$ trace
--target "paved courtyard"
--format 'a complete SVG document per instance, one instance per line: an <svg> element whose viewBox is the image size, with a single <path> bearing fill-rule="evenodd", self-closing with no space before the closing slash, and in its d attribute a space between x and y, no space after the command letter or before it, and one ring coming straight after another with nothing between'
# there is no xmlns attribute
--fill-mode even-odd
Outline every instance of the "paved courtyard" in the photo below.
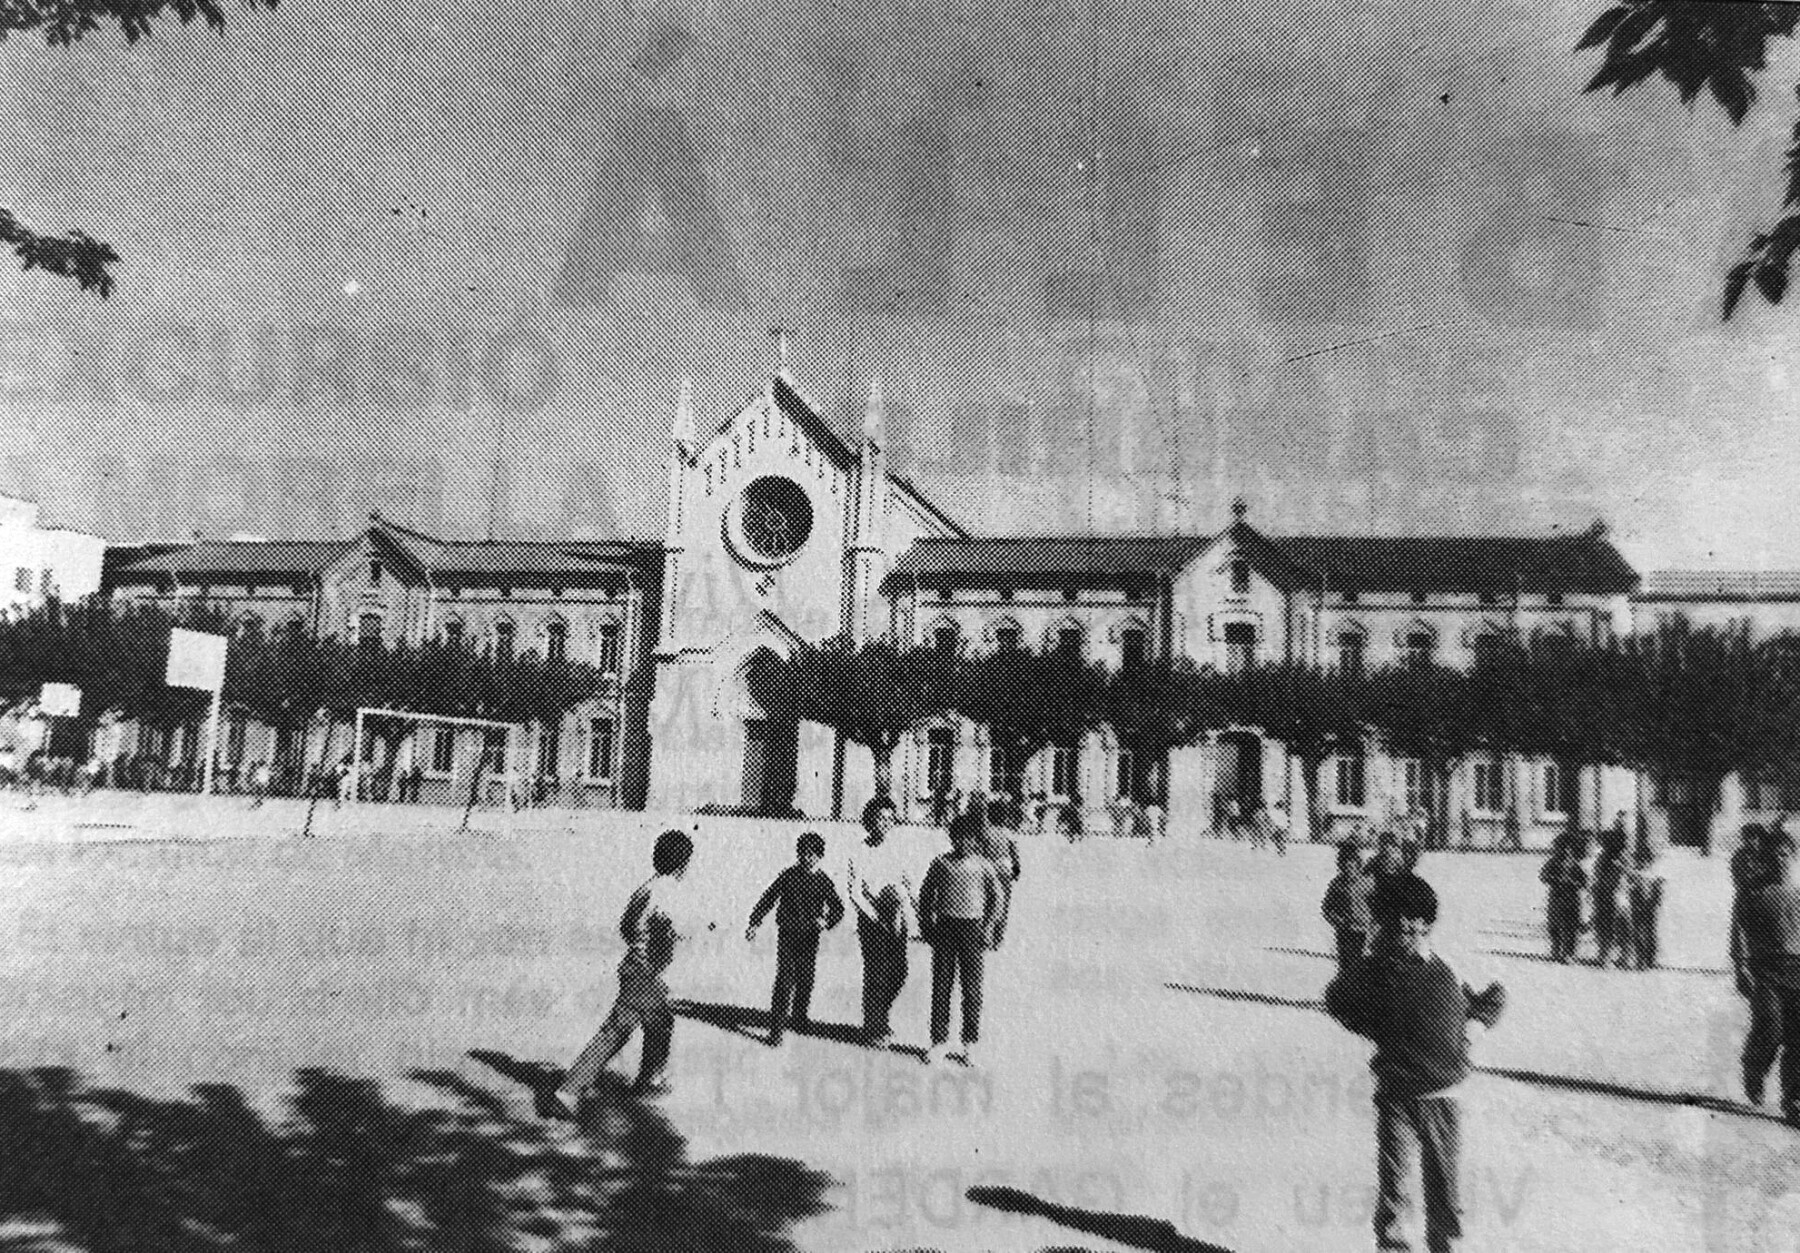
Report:
<svg viewBox="0 0 1800 1253"><path fill-rule="evenodd" d="M685 818L698 837L694 886L719 912L721 929L694 950L676 990L697 1004L676 1030L676 1091L659 1105L695 1163L750 1153L795 1160L831 1176L830 1211L797 1223L791 1237L809 1250L1116 1248L1267 1250L1366 1250L1374 1155L1366 1049L1314 1006L1333 969L1317 904L1332 870L1328 849L1301 846L1285 859L1218 842L1024 841L1025 870L1006 947L991 959L981 1069L925 1069L910 1051L872 1053L828 1032L859 1018L859 963L848 927L826 938L813 1013L829 1030L770 1050L755 1038L773 970L773 928L746 945L742 925L760 889L790 859L799 824ZM442 1094L408 1077L416 1070L453 1070L529 1120L525 1093L467 1055L472 1048L561 1063L580 1047L613 993L617 916L666 820L638 814L525 813L510 833L456 833L456 813L393 807L324 808L302 840L303 806L100 794L82 800L0 801L0 999L9 1009L0 1070L69 1066L88 1084L171 1099L202 1083L237 1087L256 1108L275 1112L306 1067L375 1081L388 1101L428 1105ZM1502 978L1511 1000L1468 1091L1464 1178L1470 1249L1793 1250L1800 1223L1800 1133L1683 1097L1732 1097L1744 1013L1724 969L1724 862L1676 853L1665 916L1665 970L1635 974L1545 963L1538 857L1428 855L1423 870L1444 901L1438 947L1471 983ZM924 1043L928 953L914 946L913 973L896 1012L902 1045ZM824 823L835 858L852 829ZM905 831L924 858L938 835Z"/></svg>

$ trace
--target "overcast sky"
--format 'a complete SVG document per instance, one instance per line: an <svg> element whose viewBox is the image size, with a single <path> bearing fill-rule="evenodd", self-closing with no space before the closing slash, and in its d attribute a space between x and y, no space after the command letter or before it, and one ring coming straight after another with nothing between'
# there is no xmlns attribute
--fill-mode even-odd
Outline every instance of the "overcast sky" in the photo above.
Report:
<svg viewBox="0 0 1800 1253"><path fill-rule="evenodd" d="M1601 5L1053 0L620 6L550 2L506 12L445 0L414 21L395 8L285 0L275 14L237 15L225 36L165 27L132 50L110 36L66 53L16 38L0 48L9 127L0 140L0 200L46 230L81 225L124 255L117 293L104 304L42 277L0 273L0 489L36 496L57 519L119 537L352 532L372 506L446 534L658 534L666 427L681 378L692 377L703 425L721 422L760 389L776 362L770 327L789 330L792 377L843 430L855 429L872 377L883 379L894 460L971 527L1011 531L1214 529L1239 493L1269 531L1542 531L1603 520L1639 566L1800 567L1795 437L1799 311L1749 303L1728 326L1719 320L1719 281L1751 232L1774 217L1795 64L1784 58L1743 128L1686 108L1660 83L1619 100L1580 93L1596 59L1571 48Z"/></svg>

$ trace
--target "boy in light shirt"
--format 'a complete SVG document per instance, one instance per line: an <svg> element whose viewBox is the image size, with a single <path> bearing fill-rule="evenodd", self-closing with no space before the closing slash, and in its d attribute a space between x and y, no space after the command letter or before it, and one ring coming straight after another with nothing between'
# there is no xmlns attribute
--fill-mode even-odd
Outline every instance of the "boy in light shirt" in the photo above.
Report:
<svg viewBox="0 0 1800 1253"><path fill-rule="evenodd" d="M603 1069L640 1028L644 1044L634 1091L646 1095L662 1095L671 1089L665 1071L671 1048L674 1017L666 975L680 945L703 930L716 930L716 923L703 920L682 883L693 852L692 840L684 831L670 830L659 836L652 855L654 875L633 892L620 919L620 932L628 948L620 964L618 994L609 1016L557 1085L545 1084L536 1091L538 1116L573 1120L573 1109L594 1085Z"/></svg>
<svg viewBox="0 0 1800 1253"><path fill-rule="evenodd" d="M868 802L863 811L864 840L852 849L847 864L847 896L855 913L857 932L863 963L863 1010L865 1039L873 1047L886 1047L892 1040L890 1013L908 977L907 940L918 932L917 895L911 866L889 835L894 824L895 806L891 799L881 794Z"/></svg>

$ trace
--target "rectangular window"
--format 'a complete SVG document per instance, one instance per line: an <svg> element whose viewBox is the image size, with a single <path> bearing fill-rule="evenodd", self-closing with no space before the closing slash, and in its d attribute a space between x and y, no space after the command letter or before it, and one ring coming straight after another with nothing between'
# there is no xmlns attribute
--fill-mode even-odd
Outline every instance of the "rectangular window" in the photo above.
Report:
<svg viewBox="0 0 1800 1253"><path fill-rule="evenodd" d="M1429 808L1427 804L1426 776L1423 763L1416 759L1405 759L1399 762L1401 783L1407 812L1424 812Z"/></svg>
<svg viewBox="0 0 1800 1253"><path fill-rule="evenodd" d="M598 630L596 649L596 664L603 674L621 674L621 626L616 623L605 623Z"/></svg>
<svg viewBox="0 0 1800 1253"><path fill-rule="evenodd" d="M959 632L955 626L946 624L934 628L934 646L941 653L950 654L956 651L959 636Z"/></svg>
<svg viewBox="0 0 1800 1253"><path fill-rule="evenodd" d="M1361 632L1345 632L1339 635L1338 644L1339 669L1343 674L1354 676L1360 676L1364 673L1366 660L1366 638Z"/></svg>
<svg viewBox="0 0 1800 1253"><path fill-rule="evenodd" d="M927 740L926 780L928 793L932 795L945 795L951 790L953 777L953 762L954 742L952 730L946 728L935 728L928 731Z"/></svg>
<svg viewBox="0 0 1800 1253"><path fill-rule="evenodd" d="M1543 803L1545 816L1566 817L1575 813L1578 805L1577 796L1579 776L1577 769L1553 762L1544 764L1543 773Z"/></svg>
<svg viewBox="0 0 1800 1253"><path fill-rule="evenodd" d="M1056 645L1058 653L1065 657L1079 658L1082 654L1083 632L1078 627L1066 627L1059 631Z"/></svg>
<svg viewBox="0 0 1800 1253"><path fill-rule="evenodd" d="M614 778L616 754L617 724L612 718L597 718L591 722L588 761L588 775L595 780L610 781Z"/></svg>
<svg viewBox="0 0 1800 1253"><path fill-rule="evenodd" d="M227 762L234 766L241 764L245 756L247 736L247 719L241 715L230 718L227 730L225 756Z"/></svg>
<svg viewBox="0 0 1800 1253"><path fill-rule="evenodd" d="M1070 797L1078 791L1078 772L1079 752L1078 745L1054 745L1051 750L1051 795L1058 797Z"/></svg>
<svg viewBox="0 0 1800 1253"><path fill-rule="evenodd" d="M433 738L431 748L431 768L436 773L447 774L452 772L454 765L454 755L457 732L451 728L438 728L433 731Z"/></svg>
<svg viewBox="0 0 1800 1253"><path fill-rule="evenodd" d="M16 569L15 580L15 590L21 592L30 592L32 585L32 573L28 568L20 567Z"/></svg>
<svg viewBox="0 0 1800 1253"><path fill-rule="evenodd" d="M1121 667L1127 669L1134 668L1143 665L1147 655L1147 641L1146 632L1140 629L1128 629L1121 634Z"/></svg>
<svg viewBox="0 0 1800 1253"><path fill-rule="evenodd" d="M383 567L379 560L372 560L369 565L369 586L378 588L382 582Z"/></svg>
<svg viewBox="0 0 1800 1253"><path fill-rule="evenodd" d="M1256 630L1254 625L1246 623L1227 623L1223 632L1226 651L1226 672L1232 674L1240 674L1252 667L1255 658Z"/></svg>
<svg viewBox="0 0 1800 1253"><path fill-rule="evenodd" d="M1473 807L1477 812L1496 814L1504 812L1506 807L1503 764L1496 760L1475 761L1473 773L1474 790Z"/></svg>
<svg viewBox="0 0 1800 1253"><path fill-rule="evenodd" d="M1335 772L1335 803L1337 807L1347 809L1361 809L1365 807L1367 794L1367 759L1360 755L1337 757Z"/></svg>
<svg viewBox="0 0 1800 1253"><path fill-rule="evenodd" d="M538 744L537 771L540 775L554 776L559 774L560 761L561 728L559 723L553 721L543 725Z"/></svg>
<svg viewBox="0 0 1800 1253"><path fill-rule="evenodd" d="M40 573L40 594L47 599L54 595L56 588L53 571L47 568Z"/></svg>
<svg viewBox="0 0 1800 1253"><path fill-rule="evenodd" d="M1247 595L1250 589L1250 568L1248 562L1240 559L1231 563L1230 572L1231 590L1234 595Z"/></svg>
<svg viewBox="0 0 1800 1253"><path fill-rule="evenodd" d="M1007 745L995 744L990 749L989 791L996 796L1020 796L1023 792L1023 761L1019 759L1019 754Z"/></svg>
<svg viewBox="0 0 1800 1253"><path fill-rule="evenodd" d="M1014 625L1005 625L995 629L994 636L997 651L1019 651L1021 644L1021 629Z"/></svg>
<svg viewBox="0 0 1800 1253"><path fill-rule="evenodd" d="M1121 747L1118 754L1118 769L1116 785L1116 793L1119 797L1129 799L1138 799L1138 753L1130 747Z"/></svg>
<svg viewBox="0 0 1800 1253"><path fill-rule="evenodd" d="M483 743L482 764L483 772L490 774L504 771L507 767L506 757L507 747L506 732L496 728L486 730Z"/></svg>
<svg viewBox="0 0 1800 1253"><path fill-rule="evenodd" d="M1415 666L1426 666L1434 661L1436 636L1430 631L1418 631L1409 634L1406 638L1405 651L1407 664Z"/></svg>

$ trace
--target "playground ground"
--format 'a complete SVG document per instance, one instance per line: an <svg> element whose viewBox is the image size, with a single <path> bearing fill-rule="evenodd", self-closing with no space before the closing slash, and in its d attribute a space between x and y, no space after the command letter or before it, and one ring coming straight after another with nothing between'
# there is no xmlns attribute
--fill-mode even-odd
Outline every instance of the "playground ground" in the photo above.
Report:
<svg viewBox="0 0 1800 1253"><path fill-rule="evenodd" d="M757 1038L774 963L772 927L746 945L742 924L759 891L788 860L803 824L548 811L519 815L508 835L486 814L458 833L459 813L393 805L321 809L305 839L303 804L104 793L78 799L0 797L0 1002L9 1007L0 1071L67 1066L87 1085L169 1099L202 1084L231 1086L272 1117L306 1068L371 1080L397 1106L442 1099L415 1071L454 1071L530 1121L525 1092L468 1056L472 1049L561 1063L578 1051L612 996L619 908L647 871L649 842L671 821L698 832L693 888L720 912L720 930L694 948L676 990L696 1006L677 1026L673 1093L657 1104L695 1163L749 1153L794 1160L833 1177L825 1211L791 1226L803 1250L1367 1250L1374 1163L1366 1048L1315 1007L1333 967L1317 904L1333 868L1327 848L1297 846L1287 858L1215 841L1024 841L1025 868L1005 949L991 957L980 1069L926 1068L903 1046L923 1044L929 977L922 947L895 1015L902 1050L873 1053L830 1029L859 1019L859 965L848 928L826 937L813 1012L826 1031L769 1049ZM1431 854L1422 868L1444 902L1438 946L1470 983L1502 978L1511 1002L1467 1090L1463 1178L1469 1249L1794 1250L1800 1215L1800 1132L1708 1100L1737 1097L1735 1055L1746 1017L1725 970L1725 861L1675 852L1664 920L1664 970L1628 973L1546 963L1537 856ZM941 836L906 830L922 859ZM816 824L840 851L849 826ZM590 1130L546 1128L576 1147Z"/></svg>

